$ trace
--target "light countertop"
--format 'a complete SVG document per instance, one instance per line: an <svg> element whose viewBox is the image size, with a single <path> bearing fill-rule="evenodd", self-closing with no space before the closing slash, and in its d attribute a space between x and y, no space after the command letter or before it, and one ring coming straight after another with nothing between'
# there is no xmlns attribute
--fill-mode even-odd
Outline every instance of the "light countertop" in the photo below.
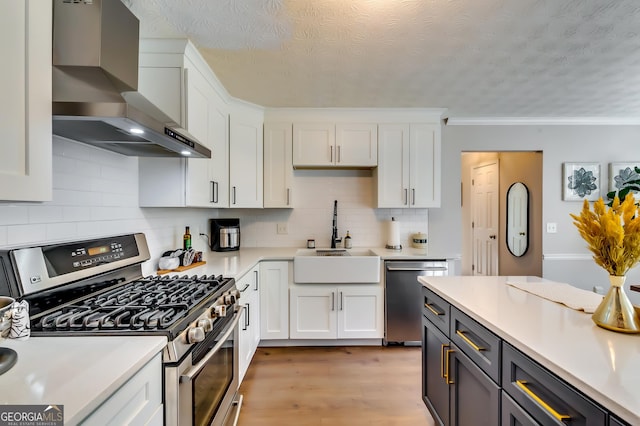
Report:
<svg viewBox="0 0 640 426"><path fill-rule="evenodd" d="M190 269L182 273L189 275L220 274L226 277L239 278L250 270L260 261L292 261L300 248L294 247L264 247L262 248L242 248L236 251L222 252L215 252L209 251L203 252L203 260L207 261L205 265ZM383 260L416 260L421 259L432 260L453 259L445 254L437 254L428 253L423 250L408 248L401 250L390 250L383 248L374 248L354 247L355 250L367 249L372 251Z"/></svg>
<svg viewBox="0 0 640 426"><path fill-rule="evenodd" d="M640 424L640 369L638 365L640 358L640 336L613 332L600 328L592 322L590 314L575 310L507 285L507 277L450 276L446 277L420 277L419 281L426 287L430 289L558 376L615 414L631 424ZM524 279L534 282L546 281L535 277L517 277L520 282Z"/></svg>
<svg viewBox="0 0 640 426"><path fill-rule="evenodd" d="M99 336L95 337L84 336L80 337L32 337L22 341L5 339L0 342L0 346L13 348L18 354L17 363L8 371L0 376L0 383L3 390L0 394L0 404L39 404L46 405L57 404L64 405L64 416L65 424L77 424L93 411L142 367L165 347L167 343L166 337L150 336Z"/></svg>

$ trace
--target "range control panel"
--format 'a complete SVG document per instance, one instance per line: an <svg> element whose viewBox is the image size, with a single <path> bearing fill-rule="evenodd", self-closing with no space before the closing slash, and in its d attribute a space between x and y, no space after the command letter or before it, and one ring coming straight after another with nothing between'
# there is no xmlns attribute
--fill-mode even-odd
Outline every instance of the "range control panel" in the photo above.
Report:
<svg viewBox="0 0 640 426"><path fill-rule="evenodd" d="M12 250L11 254L15 262L17 275L21 284L23 294L34 292L76 281L123 267L132 264L140 263L150 258L144 234L128 234L125 235L88 240Z"/></svg>
<svg viewBox="0 0 640 426"><path fill-rule="evenodd" d="M75 243L44 247L42 249L49 277L54 277L78 270L116 261L124 258L138 256L138 250L134 238L130 235L92 240L81 243Z"/></svg>

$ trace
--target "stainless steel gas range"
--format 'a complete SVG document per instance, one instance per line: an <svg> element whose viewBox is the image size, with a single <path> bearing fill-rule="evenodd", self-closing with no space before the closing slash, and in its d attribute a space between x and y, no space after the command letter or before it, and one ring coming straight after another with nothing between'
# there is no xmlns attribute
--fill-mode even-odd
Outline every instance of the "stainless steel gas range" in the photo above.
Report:
<svg viewBox="0 0 640 426"><path fill-rule="evenodd" d="M240 292L236 288L234 280L220 276L142 276L141 263L150 258L145 235L133 234L0 251L0 294L30 302L31 336L160 335L166 336L169 344L163 349L165 425L223 425L237 417L240 402L237 397L238 381L238 325L242 307L239 303Z"/></svg>

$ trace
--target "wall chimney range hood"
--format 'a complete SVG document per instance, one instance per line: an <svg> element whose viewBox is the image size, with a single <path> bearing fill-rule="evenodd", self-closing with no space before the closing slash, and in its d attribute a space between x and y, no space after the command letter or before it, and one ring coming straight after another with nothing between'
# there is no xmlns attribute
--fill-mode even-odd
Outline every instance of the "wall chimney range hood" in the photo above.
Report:
<svg viewBox="0 0 640 426"><path fill-rule="evenodd" d="M120 0L54 0L53 43L53 106L53 134L130 156L211 158L211 151L197 140L138 92L138 69L139 21Z"/></svg>

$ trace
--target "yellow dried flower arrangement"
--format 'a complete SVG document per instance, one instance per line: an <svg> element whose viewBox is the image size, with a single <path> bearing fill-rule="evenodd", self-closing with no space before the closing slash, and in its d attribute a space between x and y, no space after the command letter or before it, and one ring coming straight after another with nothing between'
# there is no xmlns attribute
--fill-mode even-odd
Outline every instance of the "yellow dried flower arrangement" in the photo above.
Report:
<svg viewBox="0 0 640 426"><path fill-rule="evenodd" d="M571 214L575 225L578 229L580 234L587 243L596 263L605 269L612 276L623 276L640 261L640 208L636 206L633 194L629 193L621 204L618 197L614 198L612 205L607 209L602 198L595 202L591 212L588 200L584 201L583 208L579 216Z"/></svg>

